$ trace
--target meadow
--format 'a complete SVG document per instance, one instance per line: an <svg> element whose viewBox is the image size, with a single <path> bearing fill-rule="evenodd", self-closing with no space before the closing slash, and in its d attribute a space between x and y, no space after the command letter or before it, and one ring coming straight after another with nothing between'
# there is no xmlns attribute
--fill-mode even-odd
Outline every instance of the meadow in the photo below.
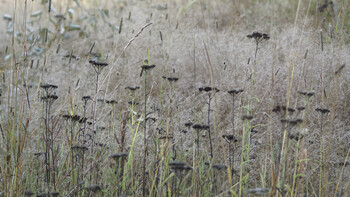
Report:
<svg viewBox="0 0 350 197"><path fill-rule="evenodd" d="M283 197L306 196L350 196L350 24L350 1L344 0L129 0L0 0L0 130L0 197L25 196L212 196L278 196Z"/></svg>

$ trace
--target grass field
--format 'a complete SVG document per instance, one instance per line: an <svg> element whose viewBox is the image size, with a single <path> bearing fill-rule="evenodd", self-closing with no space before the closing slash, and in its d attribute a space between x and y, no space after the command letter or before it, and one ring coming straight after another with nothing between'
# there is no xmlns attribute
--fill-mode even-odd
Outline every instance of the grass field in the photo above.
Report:
<svg viewBox="0 0 350 197"><path fill-rule="evenodd" d="M134 0L130 1L104 0L0 0L0 60L0 196L232 196L350 196L350 44L350 2L345 0L215 0Z"/></svg>

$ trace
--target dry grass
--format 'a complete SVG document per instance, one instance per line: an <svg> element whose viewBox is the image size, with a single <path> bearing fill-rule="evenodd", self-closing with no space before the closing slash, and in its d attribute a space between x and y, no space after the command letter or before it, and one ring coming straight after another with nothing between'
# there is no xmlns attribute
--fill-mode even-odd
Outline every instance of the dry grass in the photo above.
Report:
<svg viewBox="0 0 350 197"><path fill-rule="evenodd" d="M172 1L91 1L81 2L81 8L73 1L51 1L56 10L51 12L39 1L27 1L27 19L25 23L23 12L25 5L23 1L0 1L0 13L12 15L16 11L15 31L22 34L9 34L6 20L0 20L0 57L3 61L6 56L14 52L18 55L1 62L1 79L0 196L22 196L27 191L32 191L36 194L57 191L62 195L91 196L153 195L158 196L246 196L261 192L266 196L350 196L349 146L350 142L350 94L349 45L350 17L347 11L350 5L347 1L336 1L332 10L329 5L323 12L319 11L323 1L228 1L198 0L192 4L182 0ZM59 85L54 91L58 98L50 107L51 120L45 121L45 104L41 97L46 95L40 85L45 83ZM268 33L270 39L261 42L255 59L256 42L246 36L254 31ZM144 126L145 112L147 117L147 129L146 180L142 180L142 162L144 158ZM110 64L103 69L98 81L96 94L96 74L89 61L93 59ZM147 90L145 94L144 76L140 77L141 67L145 59L156 66L147 76ZM198 137L196 130L184 125L190 121L200 124L210 124L210 140L207 131L200 131ZM197 89L204 86L217 87L220 91L211 95L210 109L208 109L208 94ZM48 19L62 12L66 19L61 21L62 26L54 24ZM79 123L65 119L63 115L87 117L87 122ZM235 96L235 110L232 109L232 96L227 92L233 89L244 89L242 93ZM296 109L302 106L304 110L273 112L277 105ZM128 152L128 156L115 161L108 156L122 152ZM74 145L85 146L88 150L77 155L73 150ZM173 160L185 162L188 168L179 170L177 164L168 164ZM228 143L221 135L233 134L237 141ZM161 76L180 78L177 82L170 83ZM45 164L45 155L33 154L39 152L51 155L49 164ZM42 28L49 28L48 39L45 43L45 33L39 33ZM81 26L81 30L67 31L72 24ZM29 16L38 10L42 11L41 18ZM45 139L45 130L54 135L54 139ZM91 96L91 100L84 107L83 96ZM331 111L322 115L316 108L325 108ZM127 86L141 86L134 92L127 90ZM309 99L299 91L315 93ZM49 168L50 182L44 180L48 175L45 168ZM289 120L302 119L296 126ZM122 17L124 22L119 34L119 25ZM129 101L139 102L139 105L128 105ZM115 99L119 104L105 103ZM70 18L67 8L74 10ZM89 53L93 44L93 51L98 57ZM88 136L94 136L93 146ZM230 165L233 161L232 169L221 167ZM25 24L32 32L24 31ZM26 48L28 56L21 56ZM146 188L142 188L142 181L146 181ZM141 28L150 23L143 31L139 34ZM36 55L33 49L43 52ZM232 129L232 117L236 127ZM302 133L302 138L298 139L298 133ZM55 148L47 147L51 142ZM213 158L209 155L213 147ZM69 57L70 53L79 58ZM52 183L55 176L56 186Z"/></svg>

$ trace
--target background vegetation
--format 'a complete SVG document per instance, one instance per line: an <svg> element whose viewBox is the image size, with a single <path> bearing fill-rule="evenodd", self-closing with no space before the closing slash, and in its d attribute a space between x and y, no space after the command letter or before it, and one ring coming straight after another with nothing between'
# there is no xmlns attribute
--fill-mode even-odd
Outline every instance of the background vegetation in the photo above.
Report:
<svg viewBox="0 0 350 197"><path fill-rule="evenodd" d="M350 2L345 0L308 0L304 1L270 0L136 0L130 1L80 0L0 0L0 10L3 18L0 22L0 71L1 75L0 148L0 196L255 196L350 196L350 76L349 64L350 58Z"/></svg>

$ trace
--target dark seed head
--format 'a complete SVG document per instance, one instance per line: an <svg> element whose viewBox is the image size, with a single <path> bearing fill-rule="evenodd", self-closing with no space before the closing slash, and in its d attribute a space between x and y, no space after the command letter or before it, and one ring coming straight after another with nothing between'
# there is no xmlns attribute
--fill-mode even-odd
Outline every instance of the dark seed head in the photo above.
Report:
<svg viewBox="0 0 350 197"><path fill-rule="evenodd" d="M190 127L194 124L191 122L186 122L185 125L186 127Z"/></svg>
<svg viewBox="0 0 350 197"><path fill-rule="evenodd" d="M90 60L89 63L96 67L103 68L109 65L107 64L109 63L104 62L100 62L95 60Z"/></svg>
<svg viewBox="0 0 350 197"><path fill-rule="evenodd" d="M268 34L264 33L257 32L253 32L253 33L247 35L248 38L253 38L258 42L262 41L263 40L269 40L270 38Z"/></svg>
<svg viewBox="0 0 350 197"><path fill-rule="evenodd" d="M85 101L91 100L91 97L89 96L84 96L83 95L82 100Z"/></svg>
<svg viewBox="0 0 350 197"><path fill-rule="evenodd" d="M187 171L192 169L191 167L187 166L187 164L183 162L174 161L170 161L172 162L169 162L169 166L172 171Z"/></svg>
<svg viewBox="0 0 350 197"><path fill-rule="evenodd" d="M45 96L41 97L42 100L45 101L54 101L58 99L58 96L54 94L52 94Z"/></svg>
<svg viewBox="0 0 350 197"><path fill-rule="evenodd" d="M34 156L38 157L44 154L43 152L38 152L34 153Z"/></svg>
<svg viewBox="0 0 350 197"><path fill-rule="evenodd" d="M162 78L167 80L172 83L173 82L179 81L177 80L180 79L176 77L172 77L162 76Z"/></svg>
<svg viewBox="0 0 350 197"><path fill-rule="evenodd" d="M173 139L173 135L163 135L158 138L161 140L166 140Z"/></svg>
<svg viewBox="0 0 350 197"><path fill-rule="evenodd" d="M292 113L296 110L290 107L288 107L284 105L283 105L279 107L281 108L280 109L284 111L287 111Z"/></svg>
<svg viewBox="0 0 350 197"><path fill-rule="evenodd" d="M277 105L278 106L274 107L272 111L276 113L281 111L281 106Z"/></svg>
<svg viewBox="0 0 350 197"><path fill-rule="evenodd" d="M119 103L115 100L106 100L106 103L109 104L116 104Z"/></svg>
<svg viewBox="0 0 350 197"><path fill-rule="evenodd" d="M139 89L141 87L137 86L133 87L127 86L129 87L124 88L130 90L131 91L135 91Z"/></svg>
<svg viewBox="0 0 350 197"><path fill-rule="evenodd" d="M258 133L258 130L254 129L250 129L252 130L249 132L254 133Z"/></svg>
<svg viewBox="0 0 350 197"><path fill-rule="evenodd" d="M299 94L305 96L310 97L314 95L314 92L300 91L298 91Z"/></svg>
<svg viewBox="0 0 350 197"><path fill-rule="evenodd" d="M156 67L156 65L152 64L154 65L143 65L141 66L142 70L149 71Z"/></svg>
<svg viewBox="0 0 350 197"><path fill-rule="evenodd" d="M199 91L202 92L202 91L207 92L214 91L219 92L219 89L218 89L214 87L210 87L206 86L207 87L203 87L199 88Z"/></svg>
<svg viewBox="0 0 350 197"><path fill-rule="evenodd" d="M300 124L304 121L301 119L292 119L294 120L286 119L281 119L281 121L280 119L281 123L287 123L293 126L297 124Z"/></svg>
<svg viewBox="0 0 350 197"><path fill-rule="evenodd" d="M59 87L57 85L49 84L41 84L40 87L46 90L52 89L56 89Z"/></svg>
<svg viewBox="0 0 350 197"><path fill-rule="evenodd" d="M85 117L81 117L78 115L74 115L66 114L61 116L63 117L63 118L67 120L71 120L72 122L76 122L83 123L87 121L87 118Z"/></svg>
<svg viewBox="0 0 350 197"><path fill-rule="evenodd" d="M350 162L346 161L344 164L344 161L342 161L337 164L341 167L345 166L343 167L348 167L350 164Z"/></svg>
<svg viewBox="0 0 350 197"><path fill-rule="evenodd" d="M318 113L319 112L323 114L326 114L330 112L330 110L325 108L317 108L315 109Z"/></svg>
<svg viewBox="0 0 350 197"><path fill-rule="evenodd" d="M196 124L192 126L193 129L198 130L209 130L210 126L209 128L209 125L206 125Z"/></svg>
<svg viewBox="0 0 350 197"><path fill-rule="evenodd" d="M175 77L169 77L166 79L170 82L175 82L179 80L179 78Z"/></svg>
<svg viewBox="0 0 350 197"><path fill-rule="evenodd" d="M223 138L229 142L233 142L231 141L236 142L237 142L237 139L233 136L235 135L229 134L226 134L222 135Z"/></svg>
<svg viewBox="0 0 350 197"><path fill-rule="evenodd" d="M231 89L233 90L229 90L228 93L232 95L235 95L240 93L244 91L243 89Z"/></svg>
<svg viewBox="0 0 350 197"><path fill-rule="evenodd" d="M128 104L133 105L138 105L140 103L133 101L129 101Z"/></svg>
<svg viewBox="0 0 350 197"><path fill-rule="evenodd" d="M180 131L185 134L189 131L186 130L182 130Z"/></svg>

